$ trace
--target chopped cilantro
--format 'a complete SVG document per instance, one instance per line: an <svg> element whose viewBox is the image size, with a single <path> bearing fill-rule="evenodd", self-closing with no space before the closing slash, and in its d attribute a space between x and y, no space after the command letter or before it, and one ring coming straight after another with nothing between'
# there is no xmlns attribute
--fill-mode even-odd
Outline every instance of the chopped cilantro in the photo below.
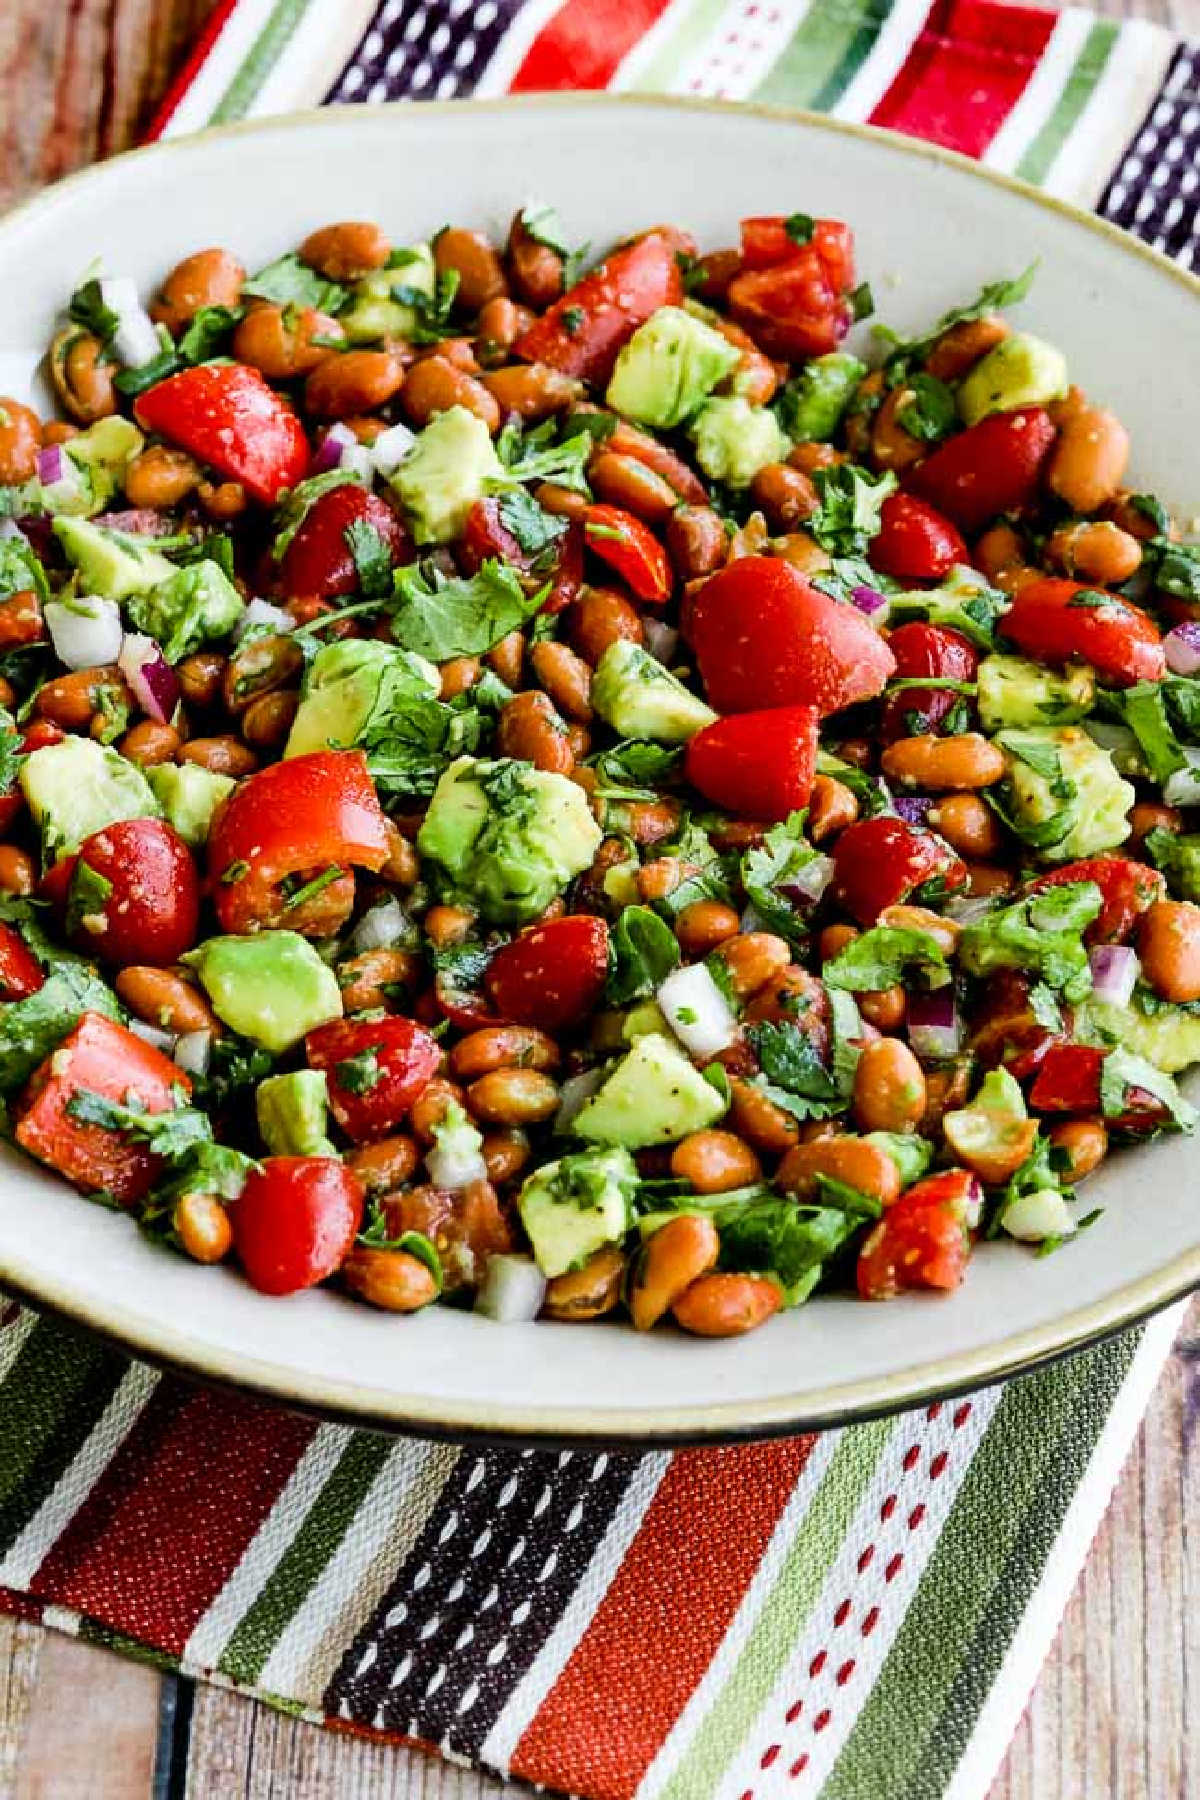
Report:
<svg viewBox="0 0 1200 1800"><path fill-rule="evenodd" d="M367 519L355 519L344 528L344 538L354 560L359 590L366 599L378 599L391 594L393 590L391 553L378 528Z"/></svg>
<svg viewBox="0 0 1200 1800"><path fill-rule="evenodd" d="M349 1093L360 1096L371 1093L384 1077L384 1071L380 1066L376 1048L369 1047L356 1055L338 1062L334 1066L334 1076L339 1086Z"/></svg>
<svg viewBox="0 0 1200 1800"><path fill-rule="evenodd" d="M302 262L297 254L289 253L266 266L244 284L242 293L279 304L310 308L334 315L344 306L349 296L346 287L322 277Z"/></svg>

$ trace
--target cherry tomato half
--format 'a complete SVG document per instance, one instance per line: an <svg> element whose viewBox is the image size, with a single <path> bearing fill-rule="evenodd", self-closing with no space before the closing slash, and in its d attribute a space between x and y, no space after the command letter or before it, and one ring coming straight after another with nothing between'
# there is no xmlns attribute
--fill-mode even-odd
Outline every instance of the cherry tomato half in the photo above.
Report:
<svg viewBox="0 0 1200 1800"><path fill-rule="evenodd" d="M1047 578L1022 586L1000 624L1001 633L1028 657L1056 666L1076 658L1091 665L1102 680L1124 686L1161 680L1166 671L1165 653L1158 627L1142 609L1108 591L1065 579Z"/></svg>
<svg viewBox="0 0 1200 1800"><path fill-rule="evenodd" d="M485 987L501 1018L553 1032L576 1026L594 1010L603 995L608 965L608 927L602 919L585 915L572 915L528 928L494 955L485 974Z"/></svg>
<svg viewBox="0 0 1200 1800"><path fill-rule="evenodd" d="M872 925L884 909L912 898L927 883L937 880L946 891L961 887L968 877L965 865L943 840L928 830L891 815L881 815L852 823L838 836L833 849L835 887L843 905L864 926Z"/></svg>
<svg viewBox="0 0 1200 1800"><path fill-rule="evenodd" d="M269 1156L248 1178L240 1198L230 1209L235 1250L250 1283L261 1292L278 1297L314 1286L335 1272L348 1255L362 1221L363 1191L357 1179L340 1160L329 1157Z"/></svg>
<svg viewBox="0 0 1200 1800"><path fill-rule="evenodd" d="M441 1054L435 1039L419 1025L404 1017L390 1017L374 1020L335 1020L310 1032L304 1042L309 1067L326 1071L330 1108L338 1124L356 1143L382 1136L399 1125L438 1069Z"/></svg>
<svg viewBox="0 0 1200 1800"><path fill-rule="evenodd" d="M74 860L65 902L68 934L77 947L115 965L144 964L163 966L173 963L195 944L198 932L201 894L199 874L189 848L170 825L158 818L123 820L103 828L85 840Z"/></svg>

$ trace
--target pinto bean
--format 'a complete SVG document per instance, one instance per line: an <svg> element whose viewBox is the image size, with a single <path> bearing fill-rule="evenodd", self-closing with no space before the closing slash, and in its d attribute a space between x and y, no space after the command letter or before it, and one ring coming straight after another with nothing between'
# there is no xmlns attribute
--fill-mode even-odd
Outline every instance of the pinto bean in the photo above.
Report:
<svg viewBox="0 0 1200 1800"><path fill-rule="evenodd" d="M389 989L400 988L411 992L419 983L421 972L421 958L417 952L391 948L376 948L339 962L336 973L345 1012L349 1014L389 1007Z"/></svg>
<svg viewBox="0 0 1200 1800"><path fill-rule="evenodd" d="M715 900L705 899L696 901L683 908L675 921L676 935L685 956L698 959L706 956L722 943L737 935L739 928L739 916L733 907Z"/></svg>
<svg viewBox="0 0 1200 1800"><path fill-rule="evenodd" d="M155 322L166 326L174 334L183 330L202 308L217 306L233 308L238 304L246 277L246 268L229 252L217 246L193 253L175 266L164 280L158 299L152 302L148 310Z"/></svg>
<svg viewBox="0 0 1200 1800"><path fill-rule="evenodd" d="M319 417L338 419L357 414L371 412L384 405L400 390L404 380L404 369L400 358L390 350L357 349L352 351L328 353L307 376L304 393L306 410Z"/></svg>
<svg viewBox="0 0 1200 1800"><path fill-rule="evenodd" d="M0 651L12 650L41 642L47 636L39 597L33 589L22 589L0 601Z"/></svg>
<svg viewBox="0 0 1200 1800"><path fill-rule="evenodd" d="M546 364L534 362L529 364L515 364L486 371L481 380L503 414L515 413L527 422L536 422L568 408L584 391L581 383Z"/></svg>
<svg viewBox="0 0 1200 1800"><path fill-rule="evenodd" d="M853 1108L856 1121L863 1131L903 1132L914 1129L924 1114L926 1103L926 1083L921 1065L907 1045L895 1038L886 1037L865 1047L859 1058L853 1088Z"/></svg>
<svg viewBox="0 0 1200 1800"><path fill-rule="evenodd" d="M437 1299L437 1284L431 1271L423 1261L405 1251L355 1246L342 1264L341 1273L351 1291L366 1302L383 1310L399 1313L417 1312Z"/></svg>
<svg viewBox="0 0 1200 1800"><path fill-rule="evenodd" d="M173 761L181 745L180 735L172 726L145 718L124 734L117 747L120 754L143 768L161 765Z"/></svg>
<svg viewBox="0 0 1200 1800"><path fill-rule="evenodd" d="M38 692L34 707L36 715L67 731L82 731L87 728L106 694L129 703L132 698L119 668L114 664L71 672L48 681Z"/></svg>
<svg viewBox="0 0 1200 1800"><path fill-rule="evenodd" d="M1011 328L1001 316L989 314L977 319L960 322L940 335L926 359L925 366L928 373L945 382L957 381L986 354L1009 335Z"/></svg>
<svg viewBox="0 0 1200 1800"><path fill-rule="evenodd" d="M1095 1118L1062 1121L1051 1127L1048 1134L1051 1146L1066 1153L1070 1161L1064 1175L1069 1182L1078 1183L1094 1172L1106 1156L1108 1148L1108 1131L1103 1121Z"/></svg>
<svg viewBox="0 0 1200 1800"><path fill-rule="evenodd" d="M567 615L568 634L574 647L585 662L594 668L612 643L622 639L641 644L644 634L641 619L635 607L614 589L585 587L572 604Z"/></svg>
<svg viewBox="0 0 1200 1800"><path fill-rule="evenodd" d="M692 1334L710 1337L727 1337L745 1334L761 1325L782 1306L780 1289L764 1277L732 1273L713 1273L702 1276L674 1301L671 1310L677 1323Z"/></svg>
<svg viewBox="0 0 1200 1800"><path fill-rule="evenodd" d="M927 452L927 446L907 431L900 421L898 414L914 397L912 390L901 384L889 392L872 419L870 444L872 459L877 467L884 470L903 471L918 462Z"/></svg>
<svg viewBox="0 0 1200 1800"><path fill-rule="evenodd" d="M1143 974L1161 998L1178 1004L1200 999L1200 907L1188 902L1157 901L1142 916L1138 936L1138 946Z"/></svg>
<svg viewBox="0 0 1200 1800"><path fill-rule="evenodd" d="M602 1316L614 1310L620 1301L625 1265L620 1249L607 1245L594 1253L580 1269L570 1271L549 1280L541 1314L549 1319L583 1321Z"/></svg>
<svg viewBox="0 0 1200 1800"><path fill-rule="evenodd" d="M739 1136L762 1154L781 1155L797 1143L800 1125L791 1114L779 1107L751 1083L738 1077L730 1077L731 1101L729 1121Z"/></svg>
<svg viewBox="0 0 1200 1800"><path fill-rule="evenodd" d="M188 453L163 444L148 446L126 465L123 480L126 497L132 507L165 510L177 505L199 484L201 477L200 467Z"/></svg>
<svg viewBox="0 0 1200 1800"><path fill-rule="evenodd" d="M1078 522L1062 527L1051 535L1046 547L1047 559L1067 575L1104 586L1115 586L1129 579L1137 572L1142 560L1142 550L1137 538L1110 521Z"/></svg>
<svg viewBox="0 0 1200 1800"><path fill-rule="evenodd" d="M172 1225L180 1246L189 1257L203 1264L213 1264L223 1259L232 1247L233 1234L228 1212L218 1197L209 1193L198 1192L184 1194L176 1204L172 1217Z"/></svg>
<svg viewBox="0 0 1200 1800"><path fill-rule="evenodd" d="M0 845L0 891L20 897L26 897L33 893L37 880L37 870L32 858L28 853L14 845Z"/></svg>
<svg viewBox="0 0 1200 1800"><path fill-rule="evenodd" d="M397 1134L357 1148L347 1153L345 1159L347 1167L361 1183L368 1198L373 1199L394 1191L409 1181L416 1170L420 1159L418 1148L412 1137Z"/></svg>
<svg viewBox="0 0 1200 1800"><path fill-rule="evenodd" d="M819 1198L818 1174L843 1182L876 1199L885 1208L893 1203L900 1194L900 1176L894 1159L877 1146L857 1137L839 1136L798 1144L787 1153L776 1174L777 1185L804 1203Z"/></svg>
<svg viewBox="0 0 1200 1800"><path fill-rule="evenodd" d="M279 690L261 696L253 701L241 717L241 733L247 744L256 751L270 751L280 749L286 741L298 710L299 700L298 690Z"/></svg>
<svg viewBox="0 0 1200 1800"><path fill-rule="evenodd" d="M1117 493L1129 458L1130 444L1128 433L1114 414L1103 408L1086 406L1063 421L1057 441L1050 453L1044 478L1050 491L1078 514L1095 513Z"/></svg>
<svg viewBox="0 0 1200 1800"><path fill-rule="evenodd" d="M177 666L176 672L183 700L188 707L205 710L215 705L220 696L226 661L224 656L214 651L201 651L184 658Z"/></svg>
<svg viewBox="0 0 1200 1800"><path fill-rule="evenodd" d="M489 1181L499 1186L515 1179L528 1163L531 1153L529 1139L523 1131L512 1127L498 1129L484 1136L482 1151Z"/></svg>
<svg viewBox="0 0 1200 1800"><path fill-rule="evenodd" d="M506 362L512 345L532 321L534 315L505 295L490 300L481 308L476 322L475 355L483 367L492 367Z"/></svg>
<svg viewBox="0 0 1200 1800"><path fill-rule="evenodd" d="M466 314L476 315L486 304L507 295L507 282L499 254L483 233L457 227L446 227L434 241L434 257L439 274L456 273L459 279L455 300L456 309Z"/></svg>
<svg viewBox="0 0 1200 1800"><path fill-rule="evenodd" d="M214 773L226 775L239 779L255 771L258 766L258 758L250 748L228 733L214 736L191 739L179 752L180 762L194 763Z"/></svg>
<svg viewBox="0 0 1200 1800"><path fill-rule="evenodd" d="M934 791L975 789L991 786L1002 778L1005 766L1003 754L998 747L979 733L969 732L951 738L925 734L897 740L884 749L880 762L884 775L902 785L919 787Z"/></svg>
<svg viewBox="0 0 1200 1800"><path fill-rule="evenodd" d="M181 976L170 970L151 966L130 965L117 972L114 984L118 996L131 1013L145 1022L178 1035L202 1031L218 1034L221 1027L203 995Z"/></svg>
<svg viewBox="0 0 1200 1800"><path fill-rule="evenodd" d="M814 781L809 805L808 830L813 844L824 843L838 834L858 818L858 803L852 791L834 778L818 774Z"/></svg>
<svg viewBox="0 0 1200 1800"><path fill-rule="evenodd" d="M558 1087L548 1075L534 1068L506 1067L493 1070L474 1081L468 1090L468 1101L475 1116L486 1123L509 1126L523 1126L541 1122L551 1117L558 1107Z"/></svg>
<svg viewBox="0 0 1200 1800"><path fill-rule="evenodd" d="M564 261L560 253L531 235L524 221L523 214L519 211L512 220L507 243L506 258L511 283L518 298L537 311L543 310L561 296L564 284Z"/></svg>
<svg viewBox="0 0 1200 1800"><path fill-rule="evenodd" d="M341 221L319 228L308 235L300 245L298 254L302 260L327 278L338 282L355 280L385 266L392 248L387 236L376 223L361 221Z"/></svg>
<svg viewBox="0 0 1200 1800"><path fill-rule="evenodd" d="M711 507L688 504L676 508L665 527L664 542L674 569L680 580L689 581L710 575L724 564L729 545L725 527L719 515Z"/></svg>
<svg viewBox="0 0 1200 1800"><path fill-rule="evenodd" d="M715 1267L719 1251L719 1240L716 1228L711 1219L697 1215L680 1215L665 1224L649 1238L637 1262L629 1300L631 1318L636 1330L650 1330L695 1281Z"/></svg>
<svg viewBox="0 0 1200 1800"><path fill-rule="evenodd" d="M288 634L274 633L254 640L235 651L226 664L222 676L222 696L226 710L236 717L256 699L297 679L303 671L304 659L300 645Z"/></svg>
<svg viewBox="0 0 1200 1800"><path fill-rule="evenodd" d="M264 304L251 309L235 330L232 342L233 354L238 360L256 368L270 381L287 381L308 375L330 354L330 340L344 341L344 330L335 318L316 309Z"/></svg>
<svg viewBox="0 0 1200 1800"><path fill-rule="evenodd" d="M435 355L420 360L409 371L400 400L400 408L409 423L419 428L427 424L436 414L458 405L483 420L491 433L499 429L501 414L499 405L482 381L454 365L447 357Z"/></svg>
<svg viewBox="0 0 1200 1800"><path fill-rule="evenodd" d="M766 932L748 932L732 937L719 946L715 953L725 966L733 993L738 1000L747 999L765 985L781 976L791 963L790 948L784 939Z"/></svg>
<svg viewBox="0 0 1200 1800"><path fill-rule="evenodd" d="M96 337L75 327L69 327L55 337L51 347L50 368L52 381L62 406L78 424L89 425L113 414L117 409L116 392L112 383L116 365L107 360L104 347Z"/></svg>
<svg viewBox="0 0 1200 1800"><path fill-rule="evenodd" d="M483 1027L462 1038L449 1053L449 1068L453 1078L469 1084L494 1070L514 1068L544 1071L558 1068L561 1055L553 1039L536 1027L507 1026Z"/></svg>
<svg viewBox="0 0 1200 1800"><path fill-rule="evenodd" d="M534 690L528 690L517 695L500 710L496 739L501 755L531 762L540 770L568 775L574 767L575 757L567 740L564 723L546 694Z"/></svg>
<svg viewBox="0 0 1200 1800"><path fill-rule="evenodd" d="M42 426L37 414L30 408L6 396L0 396L0 485L20 485L32 479L36 472L38 453L42 443Z"/></svg>
<svg viewBox="0 0 1200 1800"><path fill-rule="evenodd" d="M551 640L544 640L532 647L530 659L534 675L560 713L569 720L585 724L594 716L590 696L591 686L591 671L586 662L564 644Z"/></svg>
<svg viewBox="0 0 1200 1800"><path fill-rule="evenodd" d="M706 1194L725 1192L756 1182L761 1178L761 1164L754 1150L733 1133L725 1130L704 1130L692 1133L680 1141L672 1151L670 1167L673 1175L688 1182L697 1193Z"/></svg>
<svg viewBox="0 0 1200 1800"><path fill-rule="evenodd" d="M961 855L971 858L988 859L999 855L1003 849L1004 835L996 816L983 800L973 793L947 793L928 811L927 822Z"/></svg>
<svg viewBox="0 0 1200 1800"><path fill-rule="evenodd" d="M785 462L769 464L758 471L750 485L750 494L754 504L762 510L773 531L789 532L803 523L819 507L816 491L809 477Z"/></svg>

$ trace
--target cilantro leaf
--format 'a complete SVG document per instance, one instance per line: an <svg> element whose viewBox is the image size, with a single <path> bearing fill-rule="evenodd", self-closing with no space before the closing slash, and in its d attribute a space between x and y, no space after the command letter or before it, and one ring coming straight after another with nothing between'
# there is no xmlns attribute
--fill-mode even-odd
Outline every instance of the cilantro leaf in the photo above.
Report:
<svg viewBox="0 0 1200 1800"><path fill-rule="evenodd" d="M43 564L28 540L19 531L15 536L0 538L0 598L5 598L32 588L43 601L49 598L50 590ZM19 646L23 649L34 646Z"/></svg>
<svg viewBox="0 0 1200 1800"><path fill-rule="evenodd" d="M345 304L349 296L347 288L338 283L327 280L303 263L297 254L292 251L266 266L244 283L242 293L279 304L309 308L335 315Z"/></svg>
<svg viewBox="0 0 1200 1800"><path fill-rule="evenodd" d="M350 481L358 481L358 476L339 468L305 479L282 493L276 504L275 518L276 530L270 553L275 562L281 561L313 504L327 492Z"/></svg>
<svg viewBox="0 0 1200 1800"><path fill-rule="evenodd" d="M660 786L678 766L683 754L682 747L662 745L644 740L627 739L590 759L597 776L596 794L599 798L632 802L658 800Z"/></svg>
<svg viewBox="0 0 1200 1800"><path fill-rule="evenodd" d="M720 1241L719 1268L773 1276L781 1283L787 1305L798 1305L814 1290L826 1264L862 1227L862 1215L836 1206L799 1205L792 1199L771 1197L751 1200L717 1213Z"/></svg>
<svg viewBox="0 0 1200 1800"><path fill-rule="evenodd" d="M241 307L208 306L197 309L187 329L178 341L177 348L180 357L189 364L199 364L222 354L234 329L244 316L245 309Z"/></svg>
<svg viewBox="0 0 1200 1800"><path fill-rule="evenodd" d="M561 438L556 420L550 418L527 432L515 417L501 431L495 442L496 451L506 470L506 480L492 484L499 490L516 483L551 482L589 496L590 491L584 472L595 442L590 426L583 423L584 417L567 418Z"/></svg>
<svg viewBox="0 0 1200 1800"><path fill-rule="evenodd" d="M816 888L803 886L798 879L805 870L811 875L831 866L828 859L815 850L803 835L805 812L796 812L766 832L762 844L746 851L741 860L740 872L743 889L765 927L796 943L807 936L809 917L816 904Z"/></svg>
<svg viewBox="0 0 1200 1800"><path fill-rule="evenodd" d="M672 929L655 913L644 906L626 906L610 932L609 967L606 990L606 1005L617 1007L651 995L681 961L679 946Z"/></svg>
<svg viewBox="0 0 1200 1800"><path fill-rule="evenodd" d="M845 1110L846 1097L832 1073L822 1062L809 1035L797 1023L768 1021L747 1028L746 1037L758 1060L764 1081L755 1082L788 1111L802 1120L826 1118Z"/></svg>
<svg viewBox="0 0 1200 1800"><path fill-rule="evenodd" d="M369 1047L356 1055L336 1063L334 1067L334 1075L338 1084L348 1092L359 1096L371 1093L384 1077L384 1071L380 1066L376 1048Z"/></svg>
<svg viewBox="0 0 1200 1800"><path fill-rule="evenodd" d="M1109 694L1106 701L1135 735L1152 779L1161 785L1177 770L1187 766L1188 759L1172 728L1168 714L1165 683L1138 682L1135 686Z"/></svg>
<svg viewBox="0 0 1200 1800"><path fill-rule="evenodd" d="M784 230L787 236L798 245L808 245L814 236L816 221L812 216L802 212L790 214L784 221Z"/></svg>
<svg viewBox="0 0 1200 1800"><path fill-rule="evenodd" d="M229 1200L238 1196L249 1172L257 1166L253 1159L231 1147L215 1143L208 1114L187 1104L187 1091L180 1085L175 1089L175 1108L158 1112L148 1111L132 1091L120 1103L85 1087L77 1088L66 1103L67 1114L81 1122L121 1135L126 1141L144 1144L151 1153L163 1159L174 1177L170 1185L172 1193L190 1190L211 1192Z"/></svg>
<svg viewBox="0 0 1200 1800"><path fill-rule="evenodd" d="M520 210L519 219L527 235L532 239L559 254L564 260L563 280L564 288L569 290L577 281L590 253L590 243L586 242L575 248L570 247L565 227L556 209L548 204L531 200Z"/></svg>
<svg viewBox="0 0 1200 1800"><path fill-rule="evenodd" d="M70 881L64 922L67 933L72 936L81 927L87 930L87 921L102 914L113 891L113 883L94 869L80 857L77 861Z"/></svg>
<svg viewBox="0 0 1200 1800"><path fill-rule="evenodd" d="M928 977L930 986L942 986L949 978L945 957L935 939L929 933L888 926L874 926L854 939L835 957L823 966L822 977L828 987L858 992L874 992L894 986L913 970L919 970Z"/></svg>
<svg viewBox="0 0 1200 1800"><path fill-rule="evenodd" d="M964 928L959 947L960 964L968 973L982 977L1000 968L1017 968L1035 974L1043 985L1073 1002L1081 999L1091 990L1092 980L1083 933L1102 908L1101 889L1094 882L1072 882L1050 887L996 910Z"/></svg>
<svg viewBox="0 0 1200 1800"><path fill-rule="evenodd" d="M806 522L806 528L821 546L835 557L861 557L880 528L880 510L883 502L898 486L897 478L891 470L877 477L853 464L838 464L816 470L813 477L820 503L818 510Z"/></svg>
<svg viewBox="0 0 1200 1800"><path fill-rule="evenodd" d="M536 558L558 544L568 529L568 520L546 511L524 488L518 487L501 494L498 503L499 521L513 537L525 555Z"/></svg>
<svg viewBox="0 0 1200 1800"><path fill-rule="evenodd" d="M1185 600L1200 601L1200 545L1177 543L1162 535L1151 540L1143 548L1144 565L1149 575L1152 586L1158 591Z"/></svg>
<svg viewBox="0 0 1200 1800"><path fill-rule="evenodd" d="M120 321L116 312L104 304L99 278L90 278L82 283L71 295L67 308L68 318L98 339L103 348L111 342L119 327Z"/></svg>
<svg viewBox="0 0 1200 1800"><path fill-rule="evenodd" d="M1106 1119L1119 1118L1130 1110L1130 1094L1137 1091L1149 1094L1165 1108L1174 1127L1187 1134L1194 1132L1200 1117L1195 1108L1183 1098L1172 1078L1147 1060L1118 1045L1110 1051L1101 1065L1100 1082L1101 1110Z"/></svg>
<svg viewBox="0 0 1200 1800"><path fill-rule="evenodd" d="M945 383L922 371L907 379L896 410L896 422L912 437L923 443L932 444L939 442L956 429L958 422L957 406L953 392Z"/></svg>
<svg viewBox="0 0 1200 1800"><path fill-rule="evenodd" d="M4 708L0 707L0 795L6 795L13 789L24 757L21 734L17 732L11 716Z"/></svg>
<svg viewBox="0 0 1200 1800"><path fill-rule="evenodd" d="M1036 261L1015 278L986 284L974 301L948 311L939 318L929 333L921 337L908 340L901 339L887 327L876 326L876 334L890 346L887 362L889 370L922 361L940 337L955 325L978 319L987 314L1018 303L1027 296L1039 266Z"/></svg>
<svg viewBox="0 0 1200 1800"><path fill-rule="evenodd" d="M346 526L343 534L354 561L359 589L365 599L378 599L390 595L393 590L391 553L378 528L367 519L356 519Z"/></svg>
<svg viewBox="0 0 1200 1800"><path fill-rule="evenodd" d="M45 982L38 992L0 1007L0 1093L10 1094L18 1090L38 1066L75 1027L83 1013L93 1010L113 1019L120 1018L120 1009L112 992L88 963L56 952Z"/></svg>
<svg viewBox="0 0 1200 1800"><path fill-rule="evenodd" d="M455 334L458 328L451 320L450 315L460 282L459 271L450 269L437 272L433 296L402 282L391 285L391 298L399 304L409 307L415 315L415 322L409 334L411 342L418 344L432 344Z"/></svg>
<svg viewBox="0 0 1200 1800"><path fill-rule="evenodd" d="M392 618L392 636L398 644L439 664L454 657L483 655L535 613L546 598L544 590L528 596L513 567L489 558L472 577L446 577L432 564L404 566L395 572L395 590L400 603Z"/></svg>

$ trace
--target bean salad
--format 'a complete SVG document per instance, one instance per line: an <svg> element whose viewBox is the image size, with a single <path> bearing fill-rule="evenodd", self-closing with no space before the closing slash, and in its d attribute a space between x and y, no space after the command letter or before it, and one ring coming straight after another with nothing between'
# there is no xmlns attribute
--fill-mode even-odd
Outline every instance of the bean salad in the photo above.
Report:
<svg viewBox="0 0 1200 1800"><path fill-rule="evenodd" d="M989 1238L1058 1251L1097 1216L1075 1193L1114 1145L1196 1125L1175 1077L1200 1058L1200 558L1160 499L1127 484L1130 440L1118 417L1072 383L1065 351L1012 323L1036 271L1001 276L911 340L875 323L849 225L804 214L743 219L737 246L703 253L685 229L657 224L606 251L575 244L551 206L526 203L501 242L462 226L401 246L374 222L329 223L254 274L224 247L189 254L151 296L97 266L69 297L46 358L58 416L0 398L0 1106L10 1141L177 1253L234 1265L265 1295L326 1283L396 1314L445 1300L504 1321L614 1317L715 1337L743 1334L823 1288L881 1301L907 1289L952 1290Z"/></svg>

